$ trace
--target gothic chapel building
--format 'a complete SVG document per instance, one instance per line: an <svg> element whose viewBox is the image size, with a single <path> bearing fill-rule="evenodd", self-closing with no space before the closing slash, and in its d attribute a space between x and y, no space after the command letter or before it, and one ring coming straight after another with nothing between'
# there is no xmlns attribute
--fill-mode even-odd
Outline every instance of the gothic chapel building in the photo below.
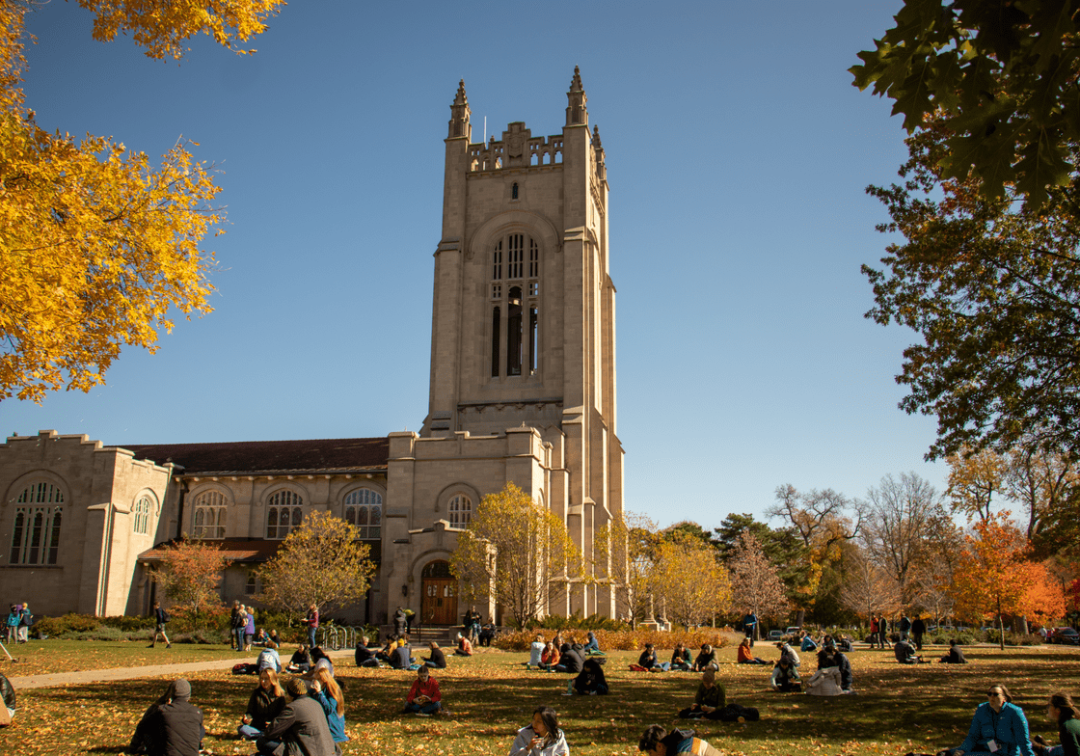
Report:
<svg viewBox="0 0 1080 756"><path fill-rule="evenodd" d="M426 624L456 624L467 607L457 604L458 587L446 561L482 497L513 482L564 520L574 541L591 557L594 534L622 509L623 451L616 433L615 340L615 288L609 275L606 167L598 131L589 129L586 95L576 68L561 134L535 137L522 121L509 124L501 139L473 144L469 106L463 81L454 98L446 141L442 233L435 254L429 405L421 433L398 432L379 438L112 446L55 431L7 438L0 451L0 600L31 602L36 615L53 615L71 611L102 615L146 613L155 595L149 576L166 543L185 534L218 541L232 563L220 587L224 601L254 599L260 588L255 570L310 511L327 510L357 525L379 566L367 602L340 613L350 619L383 624L399 605L415 609ZM615 594L602 580L579 583L547 612L616 615Z"/></svg>

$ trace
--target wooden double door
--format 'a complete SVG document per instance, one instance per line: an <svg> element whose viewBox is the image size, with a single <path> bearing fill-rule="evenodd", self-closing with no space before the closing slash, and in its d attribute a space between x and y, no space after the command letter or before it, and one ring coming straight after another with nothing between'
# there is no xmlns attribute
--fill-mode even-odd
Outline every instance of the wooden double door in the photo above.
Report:
<svg viewBox="0 0 1080 756"><path fill-rule="evenodd" d="M458 581L450 574L448 562L432 562L424 568L422 576L422 596L421 619L424 625L453 625L458 623L457 595Z"/></svg>

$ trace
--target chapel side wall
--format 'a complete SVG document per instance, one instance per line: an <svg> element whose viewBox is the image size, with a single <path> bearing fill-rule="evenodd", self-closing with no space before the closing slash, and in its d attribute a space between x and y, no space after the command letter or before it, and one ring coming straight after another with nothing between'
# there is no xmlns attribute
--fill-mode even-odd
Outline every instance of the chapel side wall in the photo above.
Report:
<svg viewBox="0 0 1080 756"><path fill-rule="evenodd" d="M36 615L52 615L81 610L85 606L94 614L97 596L103 519L90 509L92 505L111 502L111 465L105 463L115 452L96 453L103 448L99 441L90 441L86 435L60 435L53 431L43 431L36 436L9 437L0 448L0 488L3 498L0 502L0 595L8 602L28 601ZM59 487L64 497L57 565L10 565L15 510L20 495L27 485L41 479ZM88 552L91 558L92 574L83 575Z"/></svg>

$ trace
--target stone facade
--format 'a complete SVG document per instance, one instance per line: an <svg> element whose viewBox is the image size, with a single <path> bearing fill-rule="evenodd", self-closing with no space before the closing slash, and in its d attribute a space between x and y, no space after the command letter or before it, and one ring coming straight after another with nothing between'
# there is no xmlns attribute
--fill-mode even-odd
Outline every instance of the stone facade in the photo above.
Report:
<svg viewBox="0 0 1080 756"><path fill-rule="evenodd" d="M343 613L347 618L383 623L398 605L413 608L424 622L452 624L465 612L446 564L460 532L483 497L513 482L562 518L576 543L591 557L594 533L622 510L623 450L616 434L614 287L609 274L606 164L598 130L590 131L585 91L575 68L562 134L535 138L523 122L510 123L499 142L471 143L470 110L463 81L453 102L446 145L442 235L435 252L429 408L420 433L392 433L386 438L113 447L49 431L34 437L10 437L0 450L0 548L12 548L0 557L0 598L38 602L34 610L45 615L73 610L99 614L146 612L154 595L147 573L161 557L160 544L184 533L217 539L235 563L223 580L222 597L246 602L259 591L253 568L273 554L279 541L307 512L325 510L359 523L380 565L367 603ZM15 551L19 511L25 517L59 516L59 552L53 563L40 552ZM599 576L576 585L550 613L616 614L615 598ZM27 504L31 484L35 496L62 500ZM476 607L495 615L497 606Z"/></svg>

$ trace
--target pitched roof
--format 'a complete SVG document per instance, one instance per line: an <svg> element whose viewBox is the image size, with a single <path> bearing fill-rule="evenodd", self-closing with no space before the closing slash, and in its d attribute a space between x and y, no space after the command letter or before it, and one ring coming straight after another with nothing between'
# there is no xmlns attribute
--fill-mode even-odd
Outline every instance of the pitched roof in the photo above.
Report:
<svg viewBox="0 0 1080 756"><path fill-rule="evenodd" d="M386 469L389 452L389 441L387 437L369 438L174 444L138 445L120 445L125 449L132 451L137 459L149 460L159 464L171 462L183 466L183 474L190 475L304 472L347 472Z"/></svg>
<svg viewBox="0 0 1080 756"><path fill-rule="evenodd" d="M234 562L266 562L276 554L283 541L277 540L226 539L218 541L203 541L207 544L219 546L223 557ZM175 541L165 541L138 555L138 561L159 561L164 558L165 552Z"/></svg>

